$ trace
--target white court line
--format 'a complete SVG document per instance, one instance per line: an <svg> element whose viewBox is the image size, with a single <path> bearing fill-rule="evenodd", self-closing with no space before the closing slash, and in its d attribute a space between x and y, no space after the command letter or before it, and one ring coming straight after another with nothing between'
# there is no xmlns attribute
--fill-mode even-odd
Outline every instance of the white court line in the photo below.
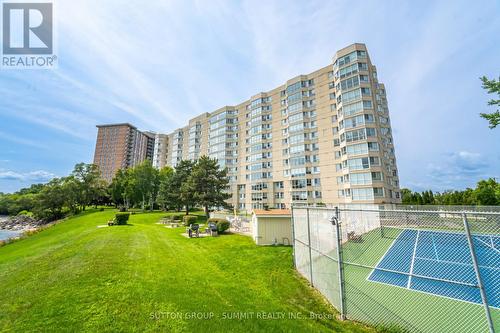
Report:
<svg viewBox="0 0 500 333"><path fill-rule="evenodd" d="M417 234L414 246L411 263L410 270L409 274L410 274L408 279L407 288L410 289L413 270L415 259L416 252L419 238L420 231L417 231Z"/></svg>
<svg viewBox="0 0 500 333"><path fill-rule="evenodd" d="M498 253L500 254L500 250L497 249L493 246L492 246L486 242L480 239L481 238L477 238L475 239L483 243L488 247L489 247L494 250ZM490 235L490 239L492 240L491 237Z"/></svg>
<svg viewBox="0 0 500 333"><path fill-rule="evenodd" d="M434 239L434 237L431 233L431 236L433 247L435 253L436 259L439 262L440 261L439 258L436 245Z"/></svg>
<svg viewBox="0 0 500 333"><path fill-rule="evenodd" d="M439 294L420 290L414 289L408 289L404 287L398 285L385 282L376 281L370 280L370 282L380 284L397 288L400 288L411 292L420 293L436 297L440 297L455 301L457 301L471 304L479 306L484 307L483 303L479 303L449 296ZM490 308L499 309L500 311L500 307L497 307L490 304L489 306Z"/></svg>
<svg viewBox="0 0 500 333"><path fill-rule="evenodd" d="M405 230L403 228L403 231L394 239L389 247L382 257L379 260L376 264L372 271L368 276L366 279L368 281L375 282L369 279L375 271L386 256L393 247L395 245L396 241L400 238L402 234ZM405 274L407 273L403 272L401 273Z"/></svg>
<svg viewBox="0 0 500 333"><path fill-rule="evenodd" d="M442 263L453 264L465 266L469 266L473 268L474 267L473 264L463 263L451 261L443 260L437 260L421 257L415 257L416 259L430 261L434 261ZM479 265L479 267L494 270L500 270L500 267L493 267L489 266Z"/></svg>
<svg viewBox="0 0 500 333"><path fill-rule="evenodd" d="M375 266L365 280L369 282L393 287L404 289L409 291L447 299L471 304L483 307L483 303L479 303L462 299L457 296L454 297L426 291L419 290L401 286L395 284L373 280L370 279L373 274L378 268L379 265L389 252L405 230L421 231L433 233L437 231L431 230L424 230L413 228L405 228L392 243L388 249ZM419 259L423 260L441 262L445 263L456 264L468 266L473 266L472 264L468 264L449 261L443 260L437 260L419 257L414 255L414 259ZM480 266L482 268L496 270L500 270L500 267ZM433 235L431 234L435 251L436 251L436 257L438 257ZM489 305L490 308L499 309L500 311L500 307ZM486 236L484 235L472 235L475 236ZM495 237L497 236L485 235L491 237ZM403 272L399 274L409 274ZM450 233L444 231L441 233ZM467 287L467 284L462 286ZM411 278L411 272L409 278Z"/></svg>

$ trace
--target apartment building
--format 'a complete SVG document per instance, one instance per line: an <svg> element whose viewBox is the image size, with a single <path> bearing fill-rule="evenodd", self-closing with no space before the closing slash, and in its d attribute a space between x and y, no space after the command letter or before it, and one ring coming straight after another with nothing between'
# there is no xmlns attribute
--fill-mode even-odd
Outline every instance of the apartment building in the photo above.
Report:
<svg viewBox="0 0 500 333"><path fill-rule="evenodd" d="M354 44L338 51L333 58L331 64L309 74L295 77L275 89L257 94L235 106L227 106L210 113L205 113L189 121L187 126L178 129L168 135L168 151L163 155L165 165L174 166L183 159L195 159L204 154L218 159L220 166L228 168L231 184L229 190L233 193L232 204L239 209L287 208L296 203L323 204L352 203L400 203L400 195L398 175L385 87L378 81L376 68L371 62L365 44Z"/></svg>
<svg viewBox="0 0 500 333"><path fill-rule="evenodd" d="M142 132L132 125L127 123L120 124L97 125L98 131L93 163L99 166L103 180L111 181L115 174L119 169L123 169L135 166L147 159L152 160L155 144L155 134L151 132Z"/></svg>
<svg viewBox="0 0 500 333"><path fill-rule="evenodd" d="M169 146L168 135L164 134L157 133L155 134L154 143L152 166L160 170L166 166L166 157L168 152Z"/></svg>

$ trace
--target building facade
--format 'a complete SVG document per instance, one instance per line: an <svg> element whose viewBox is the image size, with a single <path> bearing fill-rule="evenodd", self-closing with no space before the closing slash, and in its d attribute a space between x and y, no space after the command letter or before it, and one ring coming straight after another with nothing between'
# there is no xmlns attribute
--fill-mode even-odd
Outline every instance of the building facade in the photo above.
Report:
<svg viewBox="0 0 500 333"><path fill-rule="evenodd" d="M331 64L306 75L300 75L269 91L257 94L235 106L226 106L210 113L205 113L190 120L187 125L172 132L164 137L156 136L153 161L157 167L168 166L174 167L182 160L195 160L204 154L217 159L221 167L227 168L230 180L231 204L236 208L247 211L265 208L289 208L292 204L389 203L401 203L399 181L385 88L378 80L376 67L372 65L365 44L354 44L336 52Z"/></svg>
<svg viewBox="0 0 500 333"><path fill-rule="evenodd" d="M142 132L132 125L127 123L121 124L97 125L98 131L94 156L94 164L98 165L101 171L102 178L110 182L119 169L124 169L135 166L147 159L152 161L155 143L155 134L150 132Z"/></svg>
<svg viewBox="0 0 500 333"><path fill-rule="evenodd" d="M231 203L239 209L288 208L293 204L304 203L312 204L363 203L399 203L401 195L385 87L378 80L376 67L371 63L365 44L354 44L336 52L331 64L307 75L298 76L269 91L260 93L237 105L224 107L211 113L207 113L190 120L187 126L176 130L168 136L171 145L164 156L166 165L174 166L183 159L195 159L204 154L217 159L220 165L228 169L233 197Z"/></svg>
<svg viewBox="0 0 500 333"><path fill-rule="evenodd" d="M152 164L154 168L161 169L166 166L166 158L169 147L168 135L156 133L155 135L154 144L153 157Z"/></svg>

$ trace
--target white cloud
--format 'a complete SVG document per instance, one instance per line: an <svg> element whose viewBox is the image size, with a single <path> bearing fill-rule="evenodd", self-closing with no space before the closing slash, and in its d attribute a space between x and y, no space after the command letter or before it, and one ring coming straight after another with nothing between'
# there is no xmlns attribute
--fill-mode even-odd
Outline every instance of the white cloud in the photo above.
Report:
<svg viewBox="0 0 500 333"><path fill-rule="evenodd" d="M48 181L56 176L52 173L47 171L41 170L32 171L28 172L18 172L10 170L0 169L0 179L3 180L27 181L34 182L44 182Z"/></svg>

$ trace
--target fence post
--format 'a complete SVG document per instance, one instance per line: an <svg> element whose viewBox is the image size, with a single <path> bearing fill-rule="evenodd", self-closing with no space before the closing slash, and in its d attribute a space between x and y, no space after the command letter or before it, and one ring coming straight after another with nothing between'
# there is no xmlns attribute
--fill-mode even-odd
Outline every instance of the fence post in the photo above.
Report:
<svg viewBox="0 0 500 333"><path fill-rule="evenodd" d="M485 310L486 317L488 322L489 328L490 333L495 333L489 308L487 298L482 281L480 272L475 251L475 249L470 231L466 213L462 213L464 226L470 250L472 261L476 275L478 285L481 297Z"/></svg>
<svg viewBox="0 0 500 333"><path fill-rule="evenodd" d="M296 269L297 267L296 263L295 244L295 230L294 211L294 207L292 204L291 209L291 218L292 236L292 248L293 264Z"/></svg>
<svg viewBox="0 0 500 333"><path fill-rule="evenodd" d="M344 302L345 298L344 283L343 258L342 247L342 236L339 217L339 208L335 206L335 217L332 222L334 223L336 229L337 251L338 266L339 288L340 310L340 320L346 320L345 311L345 307Z"/></svg>
<svg viewBox="0 0 500 333"><path fill-rule="evenodd" d="M308 237L309 257L310 273L310 280L311 286L314 286L313 279L312 260L311 237L310 230L310 226L309 207L306 208L307 215L307 219Z"/></svg>

